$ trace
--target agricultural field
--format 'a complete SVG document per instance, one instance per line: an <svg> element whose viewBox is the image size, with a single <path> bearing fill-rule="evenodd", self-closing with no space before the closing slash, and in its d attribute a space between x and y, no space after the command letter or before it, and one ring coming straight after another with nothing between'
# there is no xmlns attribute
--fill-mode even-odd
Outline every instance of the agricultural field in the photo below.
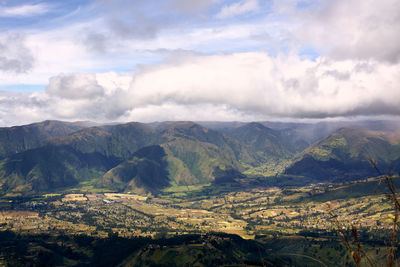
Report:
<svg viewBox="0 0 400 267"><path fill-rule="evenodd" d="M175 191L171 189L156 196L151 195L145 196L127 193L82 193L45 195L29 199L3 199L0 214L0 229L31 233L48 233L53 232L72 233L82 233L95 236L107 236L107 233L112 232L124 237L141 236L153 236L160 233L171 234L220 232L235 234L247 239L260 235L276 232L284 234L295 234L305 230L310 231L329 231L335 228L331 216L337 213L337 219L345 225L353 224L371 231L390 228L392 218L392 209L382 192L375 192L379 182L375 179L341 184L316 184L299 187L250 187L244 191L237 185L219 187L214 185L188 188L176 187Z"/></svg>
<svg viewBox="0 0 400 267"><path fill-rule="evenodd" d="M352 263L349 253L341 243L336 222L349 229L353 226L357 228L367 253L378 262L384 261L390 236L390 230L393 220L393 210L377 178L337 184L314 184L303 186L262 186L258 183L247 183L244 191L239 180L233 184L173 187L157 195L148 194L84 192L44 194L30 198L3 198L0 203L0 232L11 232L20 235L22 239L31 236L52 236L57 239L61 236L85 236L94 240L110 240L110 238L120 238L128 240L158 240L198 234L200 239L193 243L170 246L160 245L147 245L124 259L126 266L147 262L180 261L202 266L199 261L202 255L214 253L215 245L208 245L211 237L204 236L219 233L228 235L228 247L235 243L236 237L260 245L265 253L276 253L265 257L271 260L318 266L318 260L334 265ZM184 252L187 256L181 259L177 256ZM291 240L292 248L287 246L287 239ZM238 246L238 254L243 253L242 247ZM216 259L211 256L209 264ZM395 177L395 182L399 183L399 178ZM219 251L223 256L227 253Z"/></svg>

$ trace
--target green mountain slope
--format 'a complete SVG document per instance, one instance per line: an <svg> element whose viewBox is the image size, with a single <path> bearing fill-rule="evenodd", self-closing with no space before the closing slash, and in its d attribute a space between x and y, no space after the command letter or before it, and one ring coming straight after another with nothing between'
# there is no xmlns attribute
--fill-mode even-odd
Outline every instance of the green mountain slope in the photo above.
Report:
<svg viewBox="0 0 400 267"><path fill-rule="evenodd" d="M86 128L68 135L50 138L39 148L28 150L7 158L0 162L0 185L3 193L16 192L26 193L30 191L35 192L47 191L75 185L81 182L90 180L94 184L101 185L111 190L130 191L145 193L149 192L154 193L167 186L176 184L180 185L209 183L215 179L215 169L234 169L240 171L244 170L243 163L248 165L255 164L254 155L240 142L215 131L210 130L192 122L168 122L149 125L138 123L130 123L119 125L102 126Z"/></svg>
<svg viewBox="0 0 400 267"><path fill-rule="evenodd" d="M293 154L290 148L289 144L285 143L279 132L265 126L260 123L254 122L242 126L224 129L223 132L232 137L242 142L247 145L250 149L258 154L263 161L268 160L268 158L290 158Z"/></svg>
<svg viewBox="0 0 400 267"><path fill-rule="evenodd" d="M69 187L77 184L83 181L101 177L107 170L115 166L120 162L115 158L108 158L98 153L83 153L67 146L54 146L49 145L26 151L19 153L0 161L0 195L11 193L20 193L24 195L34 194L40 192L50 191Z"/></svg>
<svg viewBox="0 0 400 267"><path fill-rule="evenodd" d="M167 122L153 125L154 129L158 134L158 145L143 148L134 154L132 159L125 161L104 176L104 182L105 186L114 186L117 190L126 191L154 192L170 184L183 185L188 185L208 183L215 179L215 168L243 170L241 162L245 162L249 164L255 163L254 159L241 143L220 133L206 128L192 122ZM143 155L144 151L153 151L155 146L163 151L159 153L164 155L163 159L159 158L155 160L152 155L138 156L139 152ZM153 184L153 189L145 183Z"/></svg>
<svg viewBox="0 0 400 267"><path fill-rule="evenodd" d="M141 149L135 153L132 159L125 161L108 171L103 177L103 186L125 192L147 193L149 192L156 193L161 189L169 185L169 179L165 157L167 156L163 148L159 146L150 146Z"/></svg>
<svg viewBox="0 0 400 267"><path fill-rule="evenodd" d="M0 158L8 156L30 149L35 148L42 144L46 139L57 136L62 136L67 135L87 127L84 123L72 123L56 121L43 121L45 122L36 123L28 125L21 126L7 127L0 128Z"/></svg>
<svg viewBox="0 0 400 267"><path fill-rule="evenodd" d="M244 145L237 141L216 131L208 129L192 122L181 122L179 123L169 123L162 133L162 138L164 142L162 146L165 150L167 154L168 168L171 179L174 183L182 185L191 184L207 183L213 181L215 178L214 172L215 168L228 169L232 168L241 171L245 170L242 163L253 165L257 163L255 159L255 154L250 152Z"/></svg>
<svg viewBox="0 0 400 267"><path fill-rule="evenodd" d="M87 128L69 135L52 138L48 142L54 145L66 145L84 153L92 153L97 152L107 156L117 157L123 159L128 159L139 149L149 145L157 144L158 140L158 134L150 127L145 124L133 122L125 124L107 126L103 126Z"/></svg>
<svg viewBox="0 0 400 267"><path fill-rule="evenodd" d="M90 185L123 192L156 193L167 186L205 184L228 181L236 177L245 179L242 173L250 177L270 176L280 173L323 180L343 180L363 178L376 175L376 171L369 167L368 159L373 157L384 171L387 164L392 164L394 172L400 169L400 133L387 126L382 129L375 122L368 130L354 127L341 128L297 154L307 141L299 129L311 129L311 125L275 125L276 129L271 129L260 123L224 123L220 128L213 122L213 130L192 122L166 122L146 124L136 122L112 125L99 125L92 127L84 123L68 123L53 121L48 121L37 124L0 129L0 175L0 194L15 193L27 194L63 189L91 181Z"/></svg>
<svg viewBox="0 0 400 267"><path fill-rule="evenodd" d="M308 148L297 157L292 165L286 169L286 174L306 176L321 179L337 179L342 180L363 178L372 176L376 176L376 171L370 167L369 159L375 159L383 169L392 162L400 158L400 147L398 143L390 141L387 135L376 131L369 131L358 128L348 128L342 128L325 138L317 142Z"/></svg>

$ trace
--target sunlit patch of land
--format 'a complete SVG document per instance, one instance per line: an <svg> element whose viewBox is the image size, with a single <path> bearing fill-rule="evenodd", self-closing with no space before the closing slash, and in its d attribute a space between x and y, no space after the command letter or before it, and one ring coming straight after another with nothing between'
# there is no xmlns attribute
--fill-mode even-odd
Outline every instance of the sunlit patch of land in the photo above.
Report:
<svg viewBox="0 0 400 267"><path fill-rule="evenodd" d="M22 201L17 198L1 199L0 230L9 230L30 233L79 233L103 237L112 232L124 237L143 236L153 236L159 233L172 234L219 232L239 235L244 238L252 238L256 235L267 235L274 232L284 234L295 234L305 231L329 231L335 228L327 212L327 204L331 206L341 222L347 225L355 224L359 227L372 231L390 228L392 210L383 193L376 193L377 179L370 179L362 181L340 184L314 184L305 186L284 188L276 187L255 187L244 189L229 187L219 188L213 185L193 186L174 186L157 196L149 195L145 196L129 193L70 193L48 194L32 199L26 199ZM363 193L361 194L356 188L361 188Z"/></svg>

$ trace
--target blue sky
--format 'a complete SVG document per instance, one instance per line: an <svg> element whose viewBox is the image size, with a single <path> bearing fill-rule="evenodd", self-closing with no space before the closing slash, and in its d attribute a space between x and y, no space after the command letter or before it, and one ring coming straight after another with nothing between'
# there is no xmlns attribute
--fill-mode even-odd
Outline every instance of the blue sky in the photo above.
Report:
<svg viewBox="0 0 400 267"><path fill-rule="evenodd" d="M0 125L18 124L45 119L112 121L126 121L131 120L148 121L169 119L212 120L317 119L363 116L397 116L400 112L397 98L400 94L398 79L400 55L398 44L400 40L400 4L395 0L372 1L366 0L156 0L21 1L0 0Z"/></svg>
<svg viewBox="0 0 400 267"><path fill-rule="evenodd" d="M58 59L60 68L45 71L34 65L29 71L36 79L23 75L14 79L6 79L0 83L0 88L5 89L26 90L25 86L33 89L33 84L45 86L50 76L54 76L61 72L105 72L110 71L123 72L136 69L137 65L158 63L164 59L168 50L185 50L204 54L240 52L272 49L262 41L249 38L249 34L262 35L265 31L260 26L271 11L271 1L192 1L199 4L188 4L188 1L175 0L167 1L100 1L2 1L0 5L0 28L3 36L11 35L26 39L33 39L31 47L38 46L44 50L48 49L56 54L64 52L74 54L76 58L60 58L47 59L38 55L33 55L36 62L45 64ZM211 40L204 36L194 36L188 41L181 37L186 34L193 35L200 34L203 30L205 35L210 34ZM244 27L241 33L235 34L229 31L229 27ZM68 60L84 60L80 66L70 66ZM247 32L248 28L253 28L251 32Z"/></svg>

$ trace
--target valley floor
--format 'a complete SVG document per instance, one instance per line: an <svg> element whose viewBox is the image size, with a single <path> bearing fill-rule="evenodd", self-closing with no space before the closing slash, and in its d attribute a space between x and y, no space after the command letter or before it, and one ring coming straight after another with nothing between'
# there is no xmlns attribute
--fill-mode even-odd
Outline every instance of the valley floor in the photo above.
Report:
<svg viewBox="0 0 400 267"><path fill-rule="evenodd" d="M344 249L337 234L336 220L346 227L356 226L368 249L378 261L382 258L390 241L390 231L393 210L386 198L377 179L370 179L340 184L315 184L304 186L279 187L244 185L239 182L233 184L175 187L156 196L142 196L130 194L81 192L77 193L47 194L28 199L16 198L5 198L0 201L0 231L10 231L19 235L22 240L28 236L64 236L85 236L97 240L119 238L130 240L151 238L156 240L188 235L201 235L195 246L203 247L211 240L203 239L205 235L217 233L232 235L237 235L250 242L257 241L262 247L280 253L305 255L328 263L341 262L351 262L348 257L349 252ZM286 251L285 242L278 243L288 237L296 244L293 250ZM189 246L180 244L174 250L187 250ZM133 254L126 261L134 262L136 259ZM8 254L3 251L3 259ZM400 179L395 177L397 184ZM331 248L325 251L324 247ZM290 258L297 257L285 255ZM148 252L144 252L149 257Z"/></svg>

